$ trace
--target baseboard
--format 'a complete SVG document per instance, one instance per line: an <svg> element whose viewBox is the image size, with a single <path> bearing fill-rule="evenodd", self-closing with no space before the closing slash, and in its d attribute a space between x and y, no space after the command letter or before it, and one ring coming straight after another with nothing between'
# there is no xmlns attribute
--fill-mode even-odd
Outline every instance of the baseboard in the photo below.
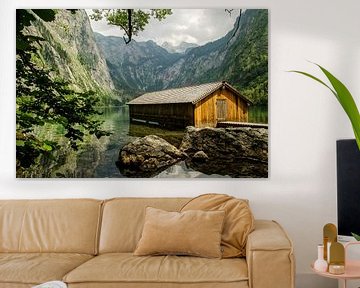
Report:
<svg viewBox="0 0 360 288"><path fill-rule="evenodd" d="M317 275L312 273L305 273L301 274L297 274L296 277L296 288L338 288L338 281L336 280L323 277Z"/></svg>

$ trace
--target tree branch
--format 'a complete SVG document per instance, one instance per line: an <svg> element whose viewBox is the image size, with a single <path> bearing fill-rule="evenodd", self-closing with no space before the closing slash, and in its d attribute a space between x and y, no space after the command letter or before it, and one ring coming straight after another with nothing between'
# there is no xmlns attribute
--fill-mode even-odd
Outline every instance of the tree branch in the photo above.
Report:
<svg viewBox="0 0 360 288"><path fill-rule="evenodd" d="M229 13L229 14L231 18L231 15L234 9L225 9L225 12Z"/></svg>

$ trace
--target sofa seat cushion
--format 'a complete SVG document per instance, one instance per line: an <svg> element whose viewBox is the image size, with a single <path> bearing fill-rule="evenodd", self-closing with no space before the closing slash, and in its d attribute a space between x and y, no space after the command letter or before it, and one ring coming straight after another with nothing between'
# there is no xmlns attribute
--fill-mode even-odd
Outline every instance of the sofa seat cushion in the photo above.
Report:
<svg viewBox="0 0 360 288"><path fill-rule="evenodd" d="M92 258L93 256L85 254L59 253L0 253L0 286L5 283L32 284L38 284L49 281L56 280L62 280L63 276L78 266Z"/></svg>
<svg viewBox="0 0 360 288"><path fill-rule="evenodd" d="M148 283L190 283L224 283L245 282L247 288L248 273L246 263L244 259L209 259L197 257L181 256L135 256L130 253L111 253L98 256L78 267L65 276L64 281L71 284L80 283L99 283L103 282L114 283L118 282L129 283L143 283L145 288Z"/></svg>

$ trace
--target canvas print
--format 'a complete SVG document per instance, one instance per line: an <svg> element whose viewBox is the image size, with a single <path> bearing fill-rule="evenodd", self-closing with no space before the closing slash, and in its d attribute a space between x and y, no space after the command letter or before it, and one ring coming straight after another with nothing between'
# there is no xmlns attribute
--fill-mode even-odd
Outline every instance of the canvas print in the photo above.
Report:
<svg viewBox="0 0 360 288"><path fill-rule="evenodd" d="M263 178L268 177L268 9L223 9L16 9L16 177L21 178Z"/></svg>

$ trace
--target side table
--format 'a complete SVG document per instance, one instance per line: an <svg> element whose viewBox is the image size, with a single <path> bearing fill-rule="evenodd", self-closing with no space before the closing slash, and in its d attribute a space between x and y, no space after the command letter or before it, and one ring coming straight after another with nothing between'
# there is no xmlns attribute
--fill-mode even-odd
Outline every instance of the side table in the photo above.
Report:
<svg viewBox="0 0 360 288"><path fill-rule="evenodd" d="M323 277L338 279L339 281L343 280L343 288L347 288L347 281L350 280L360 279L360 260L348 260L347 257L347 248L352 245L360 245L360 242L349 242L344 245L345 249L345 273L343 274L335 275L337 274L332 274L328 272L322 272L315 270L313 264L311 266L312 270L317 274Z"/></svg>

